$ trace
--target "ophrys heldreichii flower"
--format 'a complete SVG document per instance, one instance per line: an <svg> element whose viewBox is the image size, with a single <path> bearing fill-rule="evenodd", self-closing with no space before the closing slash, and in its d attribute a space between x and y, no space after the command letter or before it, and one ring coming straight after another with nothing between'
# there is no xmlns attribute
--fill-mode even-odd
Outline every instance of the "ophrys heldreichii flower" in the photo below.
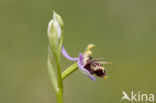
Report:
<svg viewBox="0 0 156 103"><path fill-rule="evenodd" d="M96 45L90 44L86 49L86 51L82 54L83 53L79 53L79 57L73 58L70 56L69 55L65 49L63 45L62 48L62 53L68 60L72 61L76 61L78 64L79 70L86 75L91 79L94 81L96 81L96 79L93 74L94 74L99 77L107 78L106 73L106 71L103 65L104 64L110 64L110 62L104 62L100 61L104 58L92 59L91 55L92 55L91 49Z"/></svg>

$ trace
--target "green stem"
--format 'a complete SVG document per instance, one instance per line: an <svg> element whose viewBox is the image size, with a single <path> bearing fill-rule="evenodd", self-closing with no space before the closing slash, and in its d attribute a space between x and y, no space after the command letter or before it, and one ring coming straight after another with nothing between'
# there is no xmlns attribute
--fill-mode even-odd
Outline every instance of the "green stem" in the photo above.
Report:
<svg viewBox="0 0 156 103"><path fill-rule="evenodd" d="M58 72L57 77L58 75L57 79L58 85L57 98L57 103L63 103L63 85L61 77L60 65L58 68Z"/></svg>
<svg viewBox="0 0 156 103"><path fill-rule="evenodd" d="M58 86L57 95L57 103L63 103L63 84L61 76L61 70L60 63L60 59L57 55L56 57L56 61L57 73L57 82ZM56 56L56 51L55 54Z"/></svg>
<svg viewBox="0 0 156 103"><path fill-rule="evenodd" d="M57 94L57 103L63 103L63 91L61 90L59 90Z"/></svg>
<svg viewBox="0 0 156 103"><path fill-rule="evenodd" d="M77 63L75 63L69 67L61 74L62 80L72 73L76 70L78 69L78 67Z"/></svg>

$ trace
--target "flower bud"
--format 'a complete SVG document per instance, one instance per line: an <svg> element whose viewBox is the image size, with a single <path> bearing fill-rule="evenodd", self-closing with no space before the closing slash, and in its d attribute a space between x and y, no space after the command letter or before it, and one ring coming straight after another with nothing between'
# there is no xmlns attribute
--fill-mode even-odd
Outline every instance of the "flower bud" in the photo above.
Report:
<svg viewBox="0 0 156 103"><path fill-rule="evenodd" d="M48 29L47 34L48 32L48 37L50 45L51 46L55 46L56 48L59 44L60 39L62 35L63 29L63 22L61 18L61 16L60 16L56 13L54 11L53 17L50 21L48 25Z"/></svg>
<svg viewBox="0 0 156 103"><path fill-rule="evenodd" d="M62 29L64 26L64 24L62 19L60 15L59 15L54 11L53 10L53 15L54 19L56 19L61 27Z"/></svg>

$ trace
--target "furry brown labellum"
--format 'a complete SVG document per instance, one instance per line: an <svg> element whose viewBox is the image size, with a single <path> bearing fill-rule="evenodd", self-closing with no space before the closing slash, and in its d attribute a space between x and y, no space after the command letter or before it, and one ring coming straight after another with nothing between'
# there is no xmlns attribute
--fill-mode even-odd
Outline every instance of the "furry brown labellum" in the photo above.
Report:
<svg viewBox="0 0 156 103"><path fill-rule="evenodd" d="M103 68L103 64L108 64L108 62L100 62L100 61L102 58L97 59L93 60L92 57L89 57L89 58L84 66L84 68L88 70L91 74L95 74L100 77L106 77L106 71L104 67Z"/></svg>

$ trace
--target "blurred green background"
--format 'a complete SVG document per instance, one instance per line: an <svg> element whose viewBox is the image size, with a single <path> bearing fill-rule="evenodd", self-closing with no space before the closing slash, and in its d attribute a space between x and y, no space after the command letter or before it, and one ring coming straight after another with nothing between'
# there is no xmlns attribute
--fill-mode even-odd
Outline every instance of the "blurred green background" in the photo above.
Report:
<svg viewBox="0 0 156 103"><path fill-rule="evenodd" d="M151 93L156 94L156 58L156 1L154 0L79 0L1 0L0 3L0 103L56 103L56 99L55 94L51 86L46 64L47 58L47 49L48 41L46 32L48 23L52 16L52 11L54 10L63 17L65 25L64 45L71 56L76 57L80 51L81 53L89 43L93 43L97 45L93 52L95 57L105 57L105 61L112 61L114 65L108 65L106 66L109 79L105 79L97 78L97 82L93 82L85 76L78 70L64 80L64 99L65 103L121 103L122 91L124 90L128 93L132 90L136 92L139 91L142 93ZM71 64L74 63L67 60L62 55L62 71ZM126 99L123 103L127 103Z"/></svg>

